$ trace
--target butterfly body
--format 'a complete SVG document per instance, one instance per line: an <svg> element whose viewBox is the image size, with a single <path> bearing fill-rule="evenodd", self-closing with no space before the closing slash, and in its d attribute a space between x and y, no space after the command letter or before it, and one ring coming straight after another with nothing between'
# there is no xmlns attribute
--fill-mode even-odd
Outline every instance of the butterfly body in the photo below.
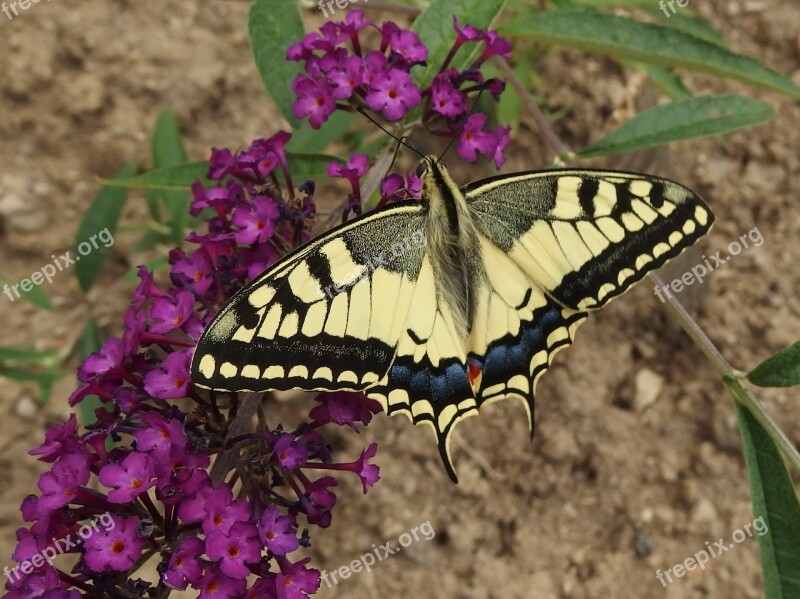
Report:
<svg viewBox="0 0 800 599"><path fill-rule="evenodd" d="M558 351L571 343L578 326L588 315L703 236L714 220L709 208L687 188L663 179L628 173L570 169L502 175L458 188L441 162L428 156L418 168L423 184L421 199L390 205L343 224L285 257L240 291L220 311L201 337L192 364L192 379L198 386L224 391L257 391L296 388L311 390L361 390L381 403L388 414L401 414L433 428L449 475L455 480L449 449L450 434L461 419L476 414L484 404L509 397L522 401L532 427L534 388Z"/></svg>

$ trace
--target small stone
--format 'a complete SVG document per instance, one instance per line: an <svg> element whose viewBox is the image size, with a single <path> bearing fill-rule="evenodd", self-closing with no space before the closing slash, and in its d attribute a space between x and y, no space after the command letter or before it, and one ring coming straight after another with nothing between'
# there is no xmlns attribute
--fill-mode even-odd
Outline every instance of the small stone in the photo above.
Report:
<svg viewBox="0 0 800 599"><path fill-rule="evenodd" d="M690 518L692 522L696 523L707 522L715 522L718 517L717 511L713 504L707 499L705 498L698 501L691 510Z"/></svg>
<svg viewBox="0 0 800 599"><path fill-rule="evenodd" d="M29 395L22 395L16 403L15 410L16 415L27 420L31 420L34 418L38 411L36 403Z"/></svg>
<svg viewBox="0 0 800 599"><path fill-rule="evenodd" d="M97 76L90 73L82 73L76 77L69 87L68 102L68 109L71 114L90 113L95 112L103 106L105 98L105 93L102 81Z"/></svg>
<svg viewBox="0 0 800 599"><path fill-rule="evenodd" d="M641 532L637 532L634 541L634 551L637 557L647 557L653 553L657 546L655 540L648 534Z"/></svg>
<svg viewBox="0 0 800 599"><path fill-rule="evenodd" d="M635 390L633 406L636 411L643 411L657 401L663 387L663 378L653 371L647 368L643 368L635 375Z"/></svg>

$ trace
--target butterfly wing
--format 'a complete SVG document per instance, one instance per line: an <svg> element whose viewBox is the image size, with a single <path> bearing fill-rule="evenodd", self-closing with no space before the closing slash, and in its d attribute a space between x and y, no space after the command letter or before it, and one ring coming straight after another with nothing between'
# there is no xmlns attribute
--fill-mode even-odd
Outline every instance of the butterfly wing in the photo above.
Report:
<svg viewBox="0 0 800 599"><path fill-rule="evenodd" d="M237 293L223 308L206 329L197 346L191 368L192 379L200 387L228 391L253 391L298 389L315 390L362 389L382 379L392 362L408 313L424 255L423 206L416 202L404 202L365 215L328 232L277 263Z"/></svg>
<svg viewBox="0 0 800 599"><path fill-rule="evenodd" d="M598 308L696 241L709 229L714 217L706 205L689 190L671 181L627 173L569 170L502 176L477 182L462 189L479 233L480 250L486 277L481 288L461 370L467 369L473 400L465 400L466 392L433 422L447 469L454 478L449 452L449 435L462 418L476 414L483 405L505 398L515 398L524 403L532 430L535 386L557 352L571 345L577 328L587 318L587 311Z"/></svg>
<svg viewBox="0 0 800 599"><path fill-rule="evenodd" d="M611 299L623 293L648 272L659 267L705 234L713 223L713 215L703 201L687 188L666 179L630 173L584 170L559 170L516 174L483 180L462 189L480 232L513 260L536 285L562 306L576 310L591 310L601 307Z"/></svg>

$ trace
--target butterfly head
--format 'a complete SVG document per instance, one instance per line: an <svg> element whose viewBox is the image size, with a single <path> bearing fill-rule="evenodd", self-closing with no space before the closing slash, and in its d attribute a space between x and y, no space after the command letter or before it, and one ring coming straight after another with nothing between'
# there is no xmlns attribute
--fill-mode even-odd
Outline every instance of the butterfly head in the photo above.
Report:
<svg viewBox="0 0 800 599"><path fill-rule="evenodd" d="M442 189L456 187L450 176L445 164L443 160L434 155L427 155L421 160L416 169L416 174L422 183L422 197L431 199L440 195Z"/></svg>

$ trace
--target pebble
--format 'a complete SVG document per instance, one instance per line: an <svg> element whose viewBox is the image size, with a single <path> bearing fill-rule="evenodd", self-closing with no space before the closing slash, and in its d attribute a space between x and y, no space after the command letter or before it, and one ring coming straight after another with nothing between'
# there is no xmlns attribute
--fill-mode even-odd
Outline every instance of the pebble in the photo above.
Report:
<svg viewBox="0 0 800 599"><path fill-rule="evenodd" d="M656 402L663 388L663 378L658 374L647 368L643 368L635 375L635 393L633 402L633 406L636 411L642 411Z"/></svg>
<svg viewBox="0 0 800 599"><path fill-rule="evenodd" d="M94 113L104 105L105 97L105 92L103 84L99 77L91 73L81 73L75 77L68 89L67 102L67 109L71 114L76 115L83 113Z"/></svg>
<svg viewBox="0 0 800 599"><path fill-rule="evenodd" d="M32 420L38 412L38 408L36 402L28 395L22 395L15 405L15 411L16 415L26 420Z"/></svg>
<svg viewBox="0 0 800 599"><path fill-rule="evenodd" d="M693 507L691 511L690 518L693 523L714 522L718 519L718 513L712 502L706 498L702 498Z"/></svg>

